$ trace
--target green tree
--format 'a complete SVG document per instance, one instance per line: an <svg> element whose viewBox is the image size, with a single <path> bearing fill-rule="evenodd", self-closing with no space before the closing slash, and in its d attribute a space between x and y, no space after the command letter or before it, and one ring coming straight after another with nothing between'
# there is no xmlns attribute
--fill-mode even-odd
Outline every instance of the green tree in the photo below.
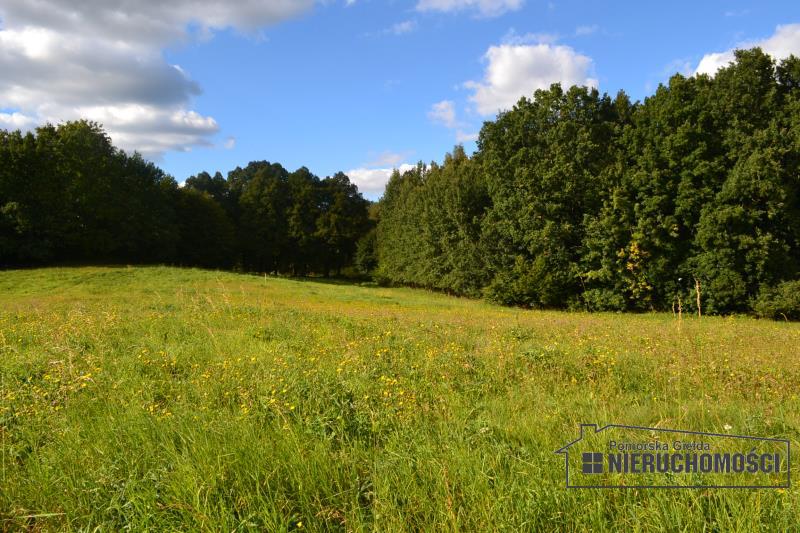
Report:
<svg viewBox="0 0 800 533"><path fill-rule="evenodd" d="M207 192L202 192L190 187L185 187L174 190L175 208L180 238L177 245L177 258L180 263L188 265L208 267L232 267L234 259L234 227L227 214L218 202Z"/></svg>
<svg viewBox="0 0 800 533"><path fill-rule="evenodd" d="M322 266L326 275L333 271L339 273L342 268L352 263L358 240L369 230L368 210L369 202L362 197L357 188L344 173L340 172L321 181L321 212L317 220L315 236L320 239L324 250Z"/></svg>
<svg viewBox="0 0 800 533"><path fill-rule="evenodd" d="M492 207L487 215L484 226L484 241L487 246L492 280L488 287L488 297L503 303L539 307L564 307L577 301L582 290L580 261L587 217L595 217L601 206L599 192L605 189L616 158L614 136L618 119L617 108L608 96L602 96L594 89L574 87L565 92L557 83L546 91L537 91L532 99L522 98L512 111L500 115L495 123L486 123L480 135L479 146Z"/></svg>

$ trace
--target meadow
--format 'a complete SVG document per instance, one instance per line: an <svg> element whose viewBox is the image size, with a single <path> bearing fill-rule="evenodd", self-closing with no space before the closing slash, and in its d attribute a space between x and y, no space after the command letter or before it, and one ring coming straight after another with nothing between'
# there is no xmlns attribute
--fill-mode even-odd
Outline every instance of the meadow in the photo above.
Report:
<svg viewBox="0 0 800 533"><path fill-rule="evenodd" d="M564 459L553 452L575 438L579 423L643 425L788 438L796 450L800 432L800 324L739 317L676 317L671 314L591 314L520 310L417 290L295 280L163 267L89 267L0 271L0 435L3 455L0 478L0 531L120 530L149 531L783 531L800 530L800 490L569 490L564 487Z"/></svg>

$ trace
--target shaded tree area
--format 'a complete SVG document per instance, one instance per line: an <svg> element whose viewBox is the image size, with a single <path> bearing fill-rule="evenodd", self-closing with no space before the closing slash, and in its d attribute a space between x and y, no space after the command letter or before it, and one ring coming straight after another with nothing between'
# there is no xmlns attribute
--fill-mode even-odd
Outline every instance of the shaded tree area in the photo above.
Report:
<svg viewBox="0 0 800 533"><path fill-rule="evenodd" d="M174 257L180 237L173 201L177 188L175 181L139 155L129 156L114 148L109 139L98 126L87 122L71 122L56 127L48 125L37 129L36 133L0 132L0 263L7 265L43 264L57 262L129 261L144 262L167 261Z"/></svg>
<svg viewBox="0 0 800 533"><path fill-rule="evenodd" d="M377 208L379 219L374 246L377 278L385 282L431 288L462 295L483 295L496 302L527 307L625 311L667 310L679 305L686 311L697 311L698 289L703 313L753 312L763 316L797 318L800 267L800 61L793 56L778 63L758 49L737 52L735 62L712 77L676 75L643 102L632 103L622 91L614 98L583 87L541 89L481 128L477 151L470 159L459 146L441 164L422 165L403 174L394 173Z"/></svg>
<svg viewBox="0 0 800 533"><path fill-rule="evenodd" d="M322 180L305 168L290 173L280 165L263 161L230 171L228 178L203 172L188 179L183 187L153 164L115 148L100 126L84 120L55 126L47 125L29 133L0 131L0 266L30 266L65 263L165 263L300 275L338 273L353 264L358 241L374 226L368 215L369 203L343 173Z"/></svg>

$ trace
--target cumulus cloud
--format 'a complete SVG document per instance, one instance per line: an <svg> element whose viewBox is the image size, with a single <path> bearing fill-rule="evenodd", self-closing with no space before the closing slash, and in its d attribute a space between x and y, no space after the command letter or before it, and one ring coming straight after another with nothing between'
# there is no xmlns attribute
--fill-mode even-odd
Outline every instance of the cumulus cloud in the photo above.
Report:
<svg viewBox="0 0 800 533"><path fill-rule="evenodd" d="M415 168L414 165L406 164L402 164L389 168L369 168L363 167L349 170L346 174L349 176L350 180L358 186L359 191L369 198L376 199L381 196L395 168L402 173Z"/></svg>
<svg viewBox="0 0 800 533"><path fill-rule="evenodd" d="M577 52L569 46L541 43L528 45L505 44L490 47L484 57L487 67L482 81L468 81L464 86L474 92L469 98L475 105L478 112L483 115L491 115L510 108L523 96L531 96L536 89L548 89L552 83L560 82L564 86L581 85L598 87L598 80L589 76L594 67L592 59Z"/></svg>
<svg viewBox="0 0 800 533"><path fill-rule="evenodd" d="M414 168L414 166L403 162L412 154L409 152L402 153L386 151L379 154L371 161L360 167L352 169L346 172L352 182L356 184L361 192L368 198L375 200L379 198L383 193L388 182L394 170L398 169L401 173Z"/></svg>
<svg viewBox="0 0 800 533"><path fill-rule="evenodd" d="M209 35L216 30L230 27L249 33L312 8L313 0L245 0L234 3L217 0L84 0L77 3L58 0L5 0L0 7L0 109L11 111L0 115L0 126L30 128L40 123L86 118L103 123L115 143L128 150L138 150L150 158L171 150L187 150L194 146L210 144L209 137L220 130L215 120L190 109L192 97L200 93L200 87L179 66L167 64L162 53L163 48L172 43Z"/></svg>
<svg viewBox="0 0 800 533"><path fill-rule="evenodd" d="M734 49L747 49L755 47L759 47L776 59L783 59L792 54L800 56L800 24L778 25L775 32L772 36L759 40L747 41L740 43L734 48L722 52L706 54L701 60L695 70L695 74L703 74L714 75L719 69L724 67L734 60Z"/></svg>
<svg viewBox="0 0 800 533"><path fill-rule="evenodd" d="M522 7L524 0L419 0L416 7L417 11L428 11L451 12L466 10L476 11L480 16L489 17L499 16L507 12L517 10Z"/></svg>

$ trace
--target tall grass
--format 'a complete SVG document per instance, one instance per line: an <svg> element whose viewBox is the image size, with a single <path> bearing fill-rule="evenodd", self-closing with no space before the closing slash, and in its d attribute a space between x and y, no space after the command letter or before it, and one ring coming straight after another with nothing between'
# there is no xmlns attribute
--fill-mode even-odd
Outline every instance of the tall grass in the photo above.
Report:
<svg viewBox="0 0 800 533"><path fill-rule="evenodd" d="M676 318L666 314L626 315L519 311L415 290L333 285L203 271L161 268L73 268L0 272L0 436L3 440L0 479L0 530L88 530L453 531L631 530L636 531L797 531L800 514L799 490L565 490L562 457L552 452L576 437L578 423L642 425L787 438L796 448L800 423L800 325L740 318Z"/></svg>

